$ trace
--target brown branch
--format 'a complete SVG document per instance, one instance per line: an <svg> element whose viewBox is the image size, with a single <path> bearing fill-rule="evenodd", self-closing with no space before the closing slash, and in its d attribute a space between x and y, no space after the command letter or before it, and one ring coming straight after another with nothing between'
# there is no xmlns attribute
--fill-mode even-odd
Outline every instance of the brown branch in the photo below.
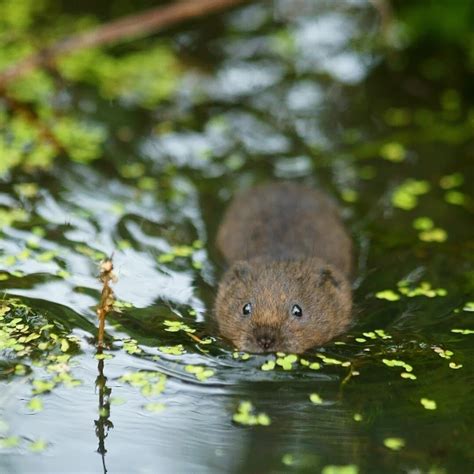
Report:
<svg viewBox="0 0 474 474"><path fill-rule="evenodd" d="M105 323L106 315L111 311L114 301L114 293L110 286L112 282L116 281L116 277L113 271L113 264L111 259L107 259L101 263L100 270L100 279L103 285L101 296L100 303L97 309L97 313L99 321L98 336L98 346L100 350L103 346L104 335L105 329Z"/></svg>
<svg viewBox="0 0 474 474"><path fill-rule="evenodd" d="M11 81L35 69L46 65L50 65L60 56L82 49L109 44L145 36L165 27L190 19L199 17L243 3L249 0L183 0L172 4L155 8L138 14L130 15L103 25L91 30L71 36L59 41L48 48L43 49L24 59L0 73L0 89L5 87Z"/></svg>

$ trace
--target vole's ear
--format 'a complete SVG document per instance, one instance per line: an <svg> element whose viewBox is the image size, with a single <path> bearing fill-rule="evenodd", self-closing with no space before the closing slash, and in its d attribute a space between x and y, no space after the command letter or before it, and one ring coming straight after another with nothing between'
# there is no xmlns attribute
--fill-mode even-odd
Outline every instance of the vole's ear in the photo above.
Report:
<svg viewBox="0 0 474 474"><path fill-rule="evenodd" d="M230 278L245 281L250 277L251 272L251 268L249 264L245 261L236 261L229 270Z"/></svg>
<svg viewBox="0 0 474 474"><path fill-rule="evenodd" d="M328 283L335 287L335 288L339 288L340 286L340 282L336 277L330 267L324 267L320 272L320 277L318 286L321 287Z"/></svg>

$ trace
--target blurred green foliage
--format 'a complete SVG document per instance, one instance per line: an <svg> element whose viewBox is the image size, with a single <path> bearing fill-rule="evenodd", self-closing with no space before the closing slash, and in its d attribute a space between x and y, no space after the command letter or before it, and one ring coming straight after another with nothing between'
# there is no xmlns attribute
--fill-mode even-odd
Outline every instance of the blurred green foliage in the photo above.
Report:
<svg viewBox="0 0 474 474"><path fill-rule="evenodd" d="M456 47L466 55L470 69L474 69L474 2L470 0L456 0L452 1L434 0L397 1L393 0L396 17L400 22L408 43L415 46L421 43L428 43L439 46Z"/></svg>
<svg viewBox="0 0 474 474"><path fill-rule="evenodd" d="M175 91L181 68L170 46L161 40L151 40L146 43L147 47L136 51L133 45L121 48L119 53L111 48L98 48L82 50L62 57L53 65L44 70L36 70L10 82L0 94L0 176L14 167L20 166L26 171L49 167L57 157L63 156L74 161L85 163L100 158L109 133L106 123L102 123L81 104L79 91L85 90L108 101L115 101L130 107L152 108L161 101L169 98ZM57 3L52 0L23 0L19 2L0 0L0 72L25 58L65 37L94 26L98 19L85 14L68 15L60 13Z"/></svg>

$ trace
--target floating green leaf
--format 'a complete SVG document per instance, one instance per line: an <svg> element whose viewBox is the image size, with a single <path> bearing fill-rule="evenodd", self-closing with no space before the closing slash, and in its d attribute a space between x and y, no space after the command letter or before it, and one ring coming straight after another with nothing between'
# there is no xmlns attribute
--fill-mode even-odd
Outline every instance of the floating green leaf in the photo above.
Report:
<svg viewBox="0 0 474 474"><path fill-rule="evenodd" d="M311 393L309 397L311 402L318 405L323 404L323 401L319 394L315 393Z"/></svg>
<svg viewBox="0 0 474 474"><path fill-rule="evenodd" d="M435 410L437 407L437 405L435 401L427 398L421 398L420 401L421 404L425 409L430 410Z"/></svg>
<svg viewBox="0 0 474 474"><path fill-rule="evenodd" d="M401 438L391 437L390 438L386 438L384 441L384 446L392 450L397 451L405 447L405 440Z"/></svg>
<svg viewBox="0 0 474 474"><path fill-rule="evenodd" d="M255 409L250 401L243 401L239 403L237 411L233 416L233 421L239 424L250 426L260 425L265 426L269 426L271 422L270 418L264 413L256 413Z"/></svg>
<svg viewBox="0 0 474 474"><path fill-rule="evenodd" d="M38 412L43 410L43 406L44 407L42 399L38 397L34 397L28 402L27 407L32 411Z"/></svg>
<svg viewBox="0 0 474 474"><path fill-rule="evenodd" d="M376 293L376 298L380 299L384 299L388 301L396 301L400 299L400 295L391 290L384 290Z"/></svg>

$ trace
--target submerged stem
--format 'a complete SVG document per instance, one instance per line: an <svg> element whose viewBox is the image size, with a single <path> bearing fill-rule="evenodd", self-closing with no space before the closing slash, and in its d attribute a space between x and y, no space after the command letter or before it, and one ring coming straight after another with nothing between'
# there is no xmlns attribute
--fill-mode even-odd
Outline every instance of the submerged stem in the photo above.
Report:
<svg viewBox="0 0 474 474"><path fill-rule="evenodd" d="M100 275L99 277L103 285L100 302L97 311L99 321L98 334L98 347L102 349L104 340L105 326L105 320L107 315L112 308L114 301L114 294L110 284L116 281L116 276L113 271L113 264L111 259L105 259L100 266Z"/></svg>

